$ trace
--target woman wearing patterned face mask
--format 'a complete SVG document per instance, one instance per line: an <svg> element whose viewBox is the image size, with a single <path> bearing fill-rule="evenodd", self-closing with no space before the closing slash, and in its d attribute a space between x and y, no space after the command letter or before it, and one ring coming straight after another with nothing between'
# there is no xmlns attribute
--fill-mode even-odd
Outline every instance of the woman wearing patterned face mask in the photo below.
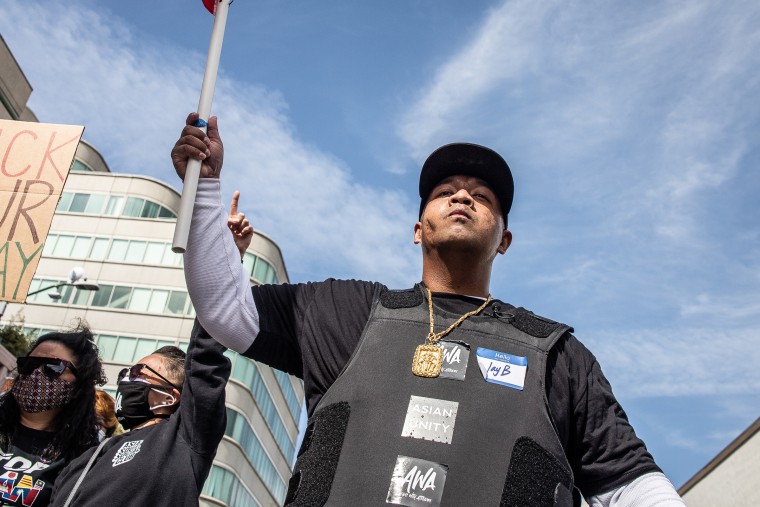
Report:
<svg viewBox="0 0 760 507"><path fill-rule="evenodd" d="M67 463L98 442L98 423L95 411L95 385L105 383L105 378L91 332L84 326L75 331L45 334L33 343L28 354L17 359L17 376L11 389L0 398L0 449L4 452L0 456L0 505L41 507L48 505L55 479Z"/></svg>

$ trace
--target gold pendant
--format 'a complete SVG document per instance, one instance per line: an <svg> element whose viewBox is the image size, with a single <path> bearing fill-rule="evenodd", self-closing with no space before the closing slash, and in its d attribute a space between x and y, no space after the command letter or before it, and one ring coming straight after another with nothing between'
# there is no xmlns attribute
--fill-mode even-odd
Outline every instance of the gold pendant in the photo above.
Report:
<svg viewBox="0 0 760 507"><path fill-rule="evenodd" d="M412 371L414 375L422 377L434 378L439 376L441 371L443 360L443 350L441 346L436 344L422 344L417 347L413 358Z"/></svg>

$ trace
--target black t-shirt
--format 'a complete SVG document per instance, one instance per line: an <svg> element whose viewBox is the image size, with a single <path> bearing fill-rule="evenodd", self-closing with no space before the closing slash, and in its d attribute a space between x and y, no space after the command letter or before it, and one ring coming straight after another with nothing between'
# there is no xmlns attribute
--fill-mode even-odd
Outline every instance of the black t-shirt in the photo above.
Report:
<svg viewBox="0 0 760 507"><path fill-rule="evenodd" d="M382 284L361 281L328 279L324 282L257 286L252 289L260 320L260 332L245 355L303 379L308 412L311 416L322 396L337 378L356 347L368 320L374 295L386 289ZM636 435L594 356L571 333L566 333L551 351L547 362L546 389L549 412L574 473L576 486L588 497L618 488L645 473L660 471L643 443ZM433 293L434 305L450 312L463 314L478 307L483 301L462 296ZM492 304L505 304L495 299Z"/></svg>
<svg viewBox="0 0 760 507"><path fill-rule="evenodd" d="M45 449L51 442L55 433L28 428L19 424L14 433L11 445L7 452L0 453L0 506L37 507L44 507L48 505L55 481L65 465L65 459L47 460L41 457Z"/></svg>

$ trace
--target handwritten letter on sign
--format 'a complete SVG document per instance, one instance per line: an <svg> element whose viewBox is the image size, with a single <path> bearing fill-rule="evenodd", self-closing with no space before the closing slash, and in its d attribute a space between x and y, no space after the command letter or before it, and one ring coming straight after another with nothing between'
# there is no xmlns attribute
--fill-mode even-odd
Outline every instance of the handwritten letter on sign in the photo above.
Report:
<svg viewBox="0 0 760 507"><path fill-rule="evenodd" d="M0 120L0 301L24 302L44 245L55 210L84 128L80 126L61 125Z"/></svg>

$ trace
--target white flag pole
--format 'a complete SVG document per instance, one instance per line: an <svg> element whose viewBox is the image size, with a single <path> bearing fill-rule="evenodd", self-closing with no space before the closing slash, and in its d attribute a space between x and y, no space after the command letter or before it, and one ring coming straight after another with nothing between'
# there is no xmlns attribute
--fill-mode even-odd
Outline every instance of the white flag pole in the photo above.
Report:
<svg viewBox="0 0 760 507"><path fill-rule="evenodd" d="M206 133L218 70L227 17L229 6L232 0L216 0L214 20L206 65L197 112L200 117L199 121L196 125ZM201 166L201 161L192 158L188 160L185 176L180 206L171 250L177 253L182 253L186 251Z"/></svg>

